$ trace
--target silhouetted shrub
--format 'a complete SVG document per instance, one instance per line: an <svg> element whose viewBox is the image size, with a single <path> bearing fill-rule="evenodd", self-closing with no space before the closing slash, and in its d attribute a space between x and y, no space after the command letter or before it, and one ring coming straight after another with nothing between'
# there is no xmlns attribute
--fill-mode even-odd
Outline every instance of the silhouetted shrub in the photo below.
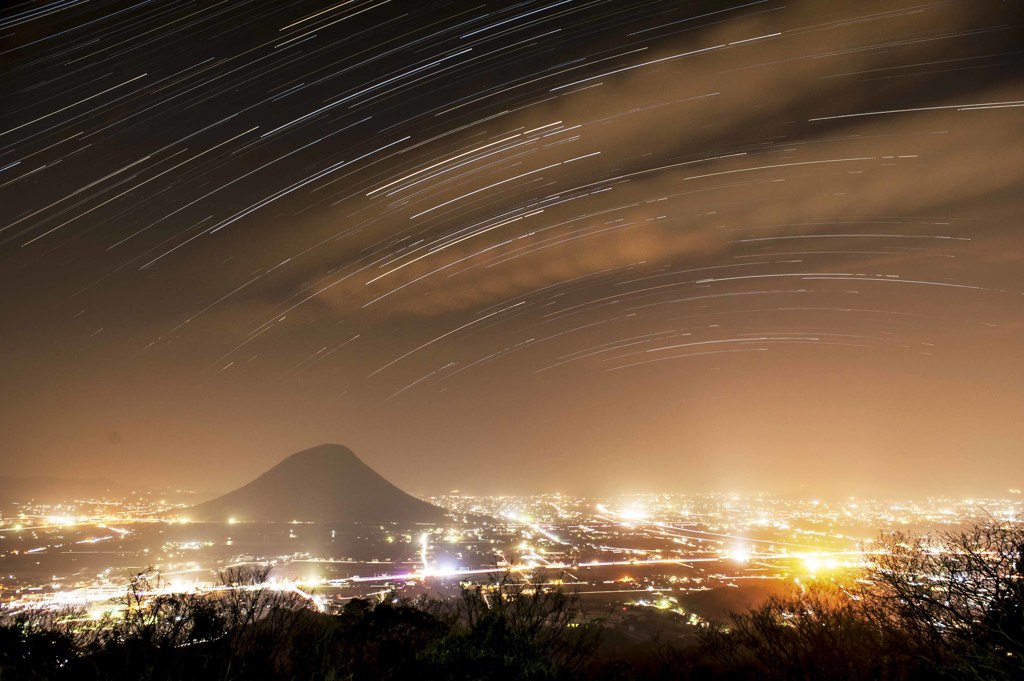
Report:
<svg viewBox="0 0 1024 681"><path fill-rule="evenodd" d="M898 631L912 640L931 659L940 658L948 667L948 675L969 679L1024 679L1024 523L992 519L959 532L944 533L934 537L912 538L898 533L887 536L869 571L869 613L877 627Z"/></svg>
<svg viewBox="0 0 1024 681"><path fill-rule="evenodd" d="M867 617L860 601L852 599L848 593L832 584L813 583L786 596L773 596L760 606L731 617L727 626L709 628L702 635L703 649L722 672L733 678L756 679L803 679L807 681L887 679L905 679L922 677L923 665L905 639L877 626Z"/></svg>

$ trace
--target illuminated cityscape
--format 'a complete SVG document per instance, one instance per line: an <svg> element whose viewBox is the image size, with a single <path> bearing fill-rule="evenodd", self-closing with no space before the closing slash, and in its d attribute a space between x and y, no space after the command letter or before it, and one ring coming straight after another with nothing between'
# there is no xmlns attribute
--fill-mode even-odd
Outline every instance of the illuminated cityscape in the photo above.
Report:
<svg viewBox="0 0 1024 681"><path fill-rule="evenodd" d="M217 589L219 572L240 564L272 565L272 587L303 592L323 610L335 609L352 598L384 594L454 593L461 582L486 583L491 575L541 572L585 597L595 610L612 603L645 605L685 613L696 624L709 615L722 617L733 604L761 598L783 586L818 577L857 573L882 533L896 531L917 534L950 530L991 517L1012 521L1024 515L1024 498L1014 489L1003 499L932 498L899 502L852 498L839 501L793 500L767 495L705 494L681 495L632 495L598 500L559 494L528 496L472 496L454 492L429 499L451 513L448 522L434 525L326 524L294 520L288 523L194 522L187 516L188 504L139 495L129 500L83 500L60 504L24 503L5 513L0 526L0 565L4 573L1 592L3 609L82 606L95 616L114 610L131 573L147 570L160 581L163 593Z"/></svg>

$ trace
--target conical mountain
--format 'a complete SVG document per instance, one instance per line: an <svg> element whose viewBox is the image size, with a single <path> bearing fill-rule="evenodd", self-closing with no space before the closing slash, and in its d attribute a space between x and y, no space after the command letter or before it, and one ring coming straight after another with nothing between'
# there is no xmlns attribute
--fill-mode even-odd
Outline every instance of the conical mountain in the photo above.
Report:
<svg viewBox="0 0 1024 681"><path fill-rule="evenodd" d="M334 444L325 444L295 453L248 484L224 495L191 508L187 513L192 520L219 521L253 521L286 522L293 521L334 522L436 522L444 518L442 509L411 496L389 482L364 463L349 448Z"/></svg>

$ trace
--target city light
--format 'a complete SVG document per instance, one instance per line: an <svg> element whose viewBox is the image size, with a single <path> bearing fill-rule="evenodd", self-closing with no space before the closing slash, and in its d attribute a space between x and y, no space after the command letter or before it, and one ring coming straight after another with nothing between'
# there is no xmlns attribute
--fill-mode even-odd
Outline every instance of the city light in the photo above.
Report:
<svg viewBox="0 0 1024 681"><path fill-rule="evenodd" d="M258 588L301 591L325 609L384 589L411 594L465 582L486 582L507 573L526 576L542 570L553 583L628 601L637 592L648 593L641 600L660 610L687 594L761 584L776 588L805 579L856 575L879 549L878 531L953 526L991 515L989 508L1022 517L1024 499L999 500L942 498L897 502L865 499L834 501L790 499L766 495L666 494L597 499L552 495L494 498L461 494L432 498L451 515L444 523L424 527L319 525L312 523L194 523L166 500L81 503L58 511L46 504L26 505L15 518L0 520L4 553L10 557L27 556L48 566L45 578L12 575L3 583L2 608L83 606L90 618L111 610L125 590L131 566L151 565L158 578L149 594L219 592L221 572L234 566L267 565L272 577ZM90 555L95 567L83 573L67 557ZM103 547L102 553L65 554L66 546Z"/></svg>

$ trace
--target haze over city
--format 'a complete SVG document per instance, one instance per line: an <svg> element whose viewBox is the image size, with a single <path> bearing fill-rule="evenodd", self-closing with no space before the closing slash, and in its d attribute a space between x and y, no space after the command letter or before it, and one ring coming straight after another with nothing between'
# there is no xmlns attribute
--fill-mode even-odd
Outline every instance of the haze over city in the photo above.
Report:
<svg viewBox="0 0 1024 681"><path fill-rule="evenodd" d="M818 496L1007 495L1024 478L1024 302L1022 10L1017 2L526 2L53 3L12 5L0 13L0 333L3 476L106 477L118 484L221 492L239 487L296 450L326 442L342 442L390 481L420 498L459 488L467 494L757 492Z"/></svg>

